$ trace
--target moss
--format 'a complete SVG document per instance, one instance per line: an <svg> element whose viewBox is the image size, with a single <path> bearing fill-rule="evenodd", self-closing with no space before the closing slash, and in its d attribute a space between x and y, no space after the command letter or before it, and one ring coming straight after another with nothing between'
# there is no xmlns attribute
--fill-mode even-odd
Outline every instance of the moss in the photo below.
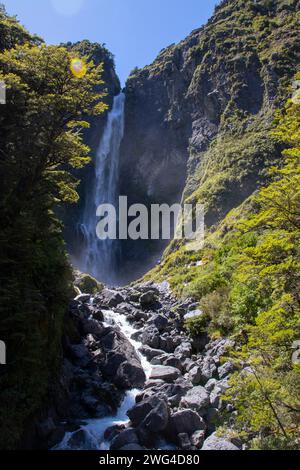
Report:
<svg viewBox="0 0 300 470"><path fill-rule="evenodd" d="M81 272L76 271L75 274L75 280L74 285L79 288L82 293L91 294L95 294L102 291L104 287L104 286L91 276L87 274L79 273Z"/></svg>

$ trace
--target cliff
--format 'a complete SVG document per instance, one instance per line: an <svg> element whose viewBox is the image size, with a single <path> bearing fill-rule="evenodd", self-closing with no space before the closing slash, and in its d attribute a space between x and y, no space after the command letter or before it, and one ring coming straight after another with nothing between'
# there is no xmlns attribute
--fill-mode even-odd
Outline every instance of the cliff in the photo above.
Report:
<svg viewBox="0 0 300 470"><path fill-rule="evenodd" d="M299 1L251 1L238 1L226 0L219 5L210 21L203 27L194 31L178 45L172 45L163 50L152 64L131 74L126 85L126 129L121 155L121 194L128 196L130 203L143 202L148 206L152 203L172 203L182 201L197 201L204 204L206 209L206 226L210 227L221 221L231 209L240 205L266 178L266 170L280 158L280 150L268 132L272 124L275 109L283 103L286 97L284 90L297 68L300 50L299 35ZM152 242L128 242L123 243L123 258L124 276L130 279L143 271L137 267L143 265L144 271L158 260L166 243Z"/></svg>

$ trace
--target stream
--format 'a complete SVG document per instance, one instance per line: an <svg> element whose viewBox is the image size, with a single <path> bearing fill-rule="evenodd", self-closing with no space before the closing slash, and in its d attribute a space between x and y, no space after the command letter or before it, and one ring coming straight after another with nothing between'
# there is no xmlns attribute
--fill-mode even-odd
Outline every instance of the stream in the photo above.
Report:
<svg viewBox="0 0 300 470"><path fill-rule="evenodd" d="M64 437L63 441L55 447L55 450L109 450L110 443L104 439L104 434L107 429L115 425L125 424L129 422L127 415L127 411L134 406L136 397L142 391L137 389L133 389L126 392L125 396L116 414L99 419L86 420L85 424L81 426L80 430L84 432L84 438L79 446L73 436L79 432L67 432ZM143 344L132 339L131 336L137 331L130 325L125 316L111 310L105 312L105 320L104 324L109 325L118 325L123 333L134 347L141 361L142 366L148 379L151 373L152 366L146 358L138 350ZM171 448L162 442L159 448Z"/></svg>

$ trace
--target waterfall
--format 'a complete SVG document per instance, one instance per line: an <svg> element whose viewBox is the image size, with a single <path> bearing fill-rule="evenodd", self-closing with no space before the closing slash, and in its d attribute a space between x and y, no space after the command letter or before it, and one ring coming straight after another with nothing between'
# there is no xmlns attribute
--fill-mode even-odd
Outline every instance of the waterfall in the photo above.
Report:
<svg viewBox="0 0 300 470"><path fill-rule="evenodd" d="M102 204L112 204L117 207L118 196L119 162L120 145L124 134L124 115L125 95L121 92L114 100L112 109L108 114L107 121L102 138L97 151L94 176L90 191L87 193L85 208L80 229L84 239L84 244L81 257L81 270L85 272L89 273L98 279L109 284L113 284L115 280L115 274L117 269L119 253L119 245L118 240L99 240L96 233L96 228L98 221L96 215L97 207Z"/></svg>

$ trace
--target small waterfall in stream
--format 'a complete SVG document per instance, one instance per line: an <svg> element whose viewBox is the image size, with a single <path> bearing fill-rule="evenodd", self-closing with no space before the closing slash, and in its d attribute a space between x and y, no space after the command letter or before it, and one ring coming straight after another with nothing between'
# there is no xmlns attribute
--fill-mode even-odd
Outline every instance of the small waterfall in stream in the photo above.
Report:
<svg viewBox="0 0 300 470"><path fill-rule="evenodd" d="M119 253L119 245L118 240L99 240L96 233L96 226L99 221L96 216L97 207L102 204L111 204L117 207L118 196L119 162L119 153L124 131L124 116L125 94L121 92L114 100L112 109L108 114L107 121L101 141L97 152L95 164L94 180L91 186L91 190L87 196L83 218L80 228L84 238L84 245L81 257L81 271L89 273L101 281L111 284L115 282L115 273L117 268Z"/></svg>

